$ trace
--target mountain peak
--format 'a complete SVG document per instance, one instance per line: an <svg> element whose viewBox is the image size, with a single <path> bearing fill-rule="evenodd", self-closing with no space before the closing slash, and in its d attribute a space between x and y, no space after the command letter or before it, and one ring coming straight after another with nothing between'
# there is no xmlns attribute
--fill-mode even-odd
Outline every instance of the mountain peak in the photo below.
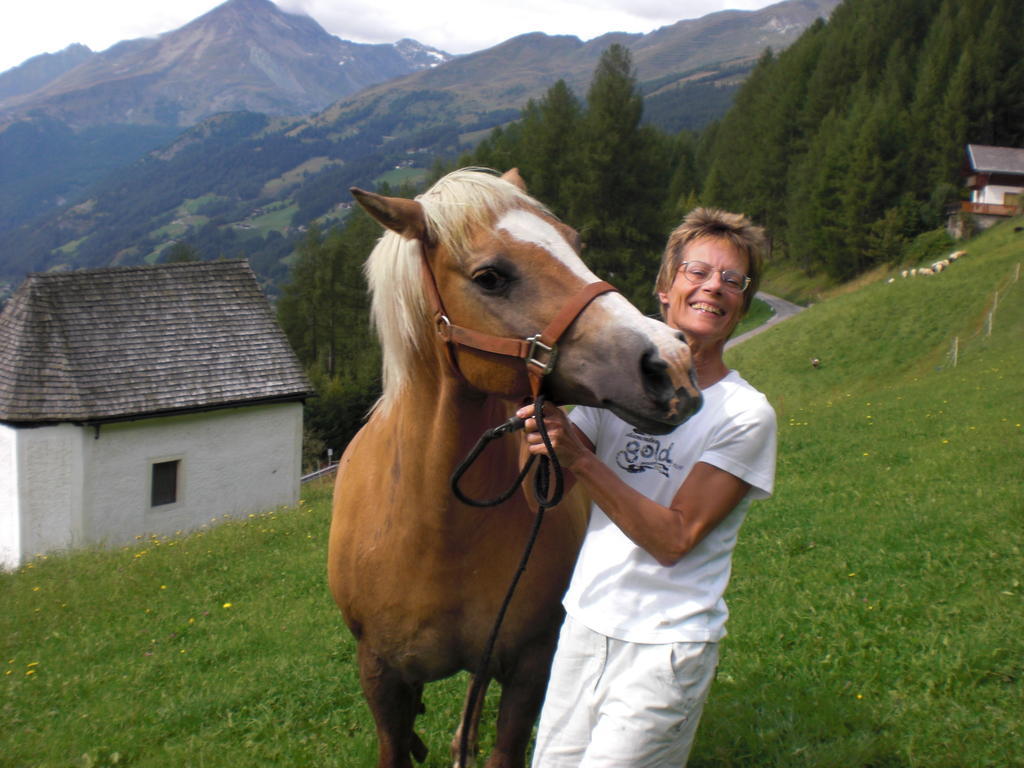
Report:
<svg viewBox="0 0 1024 768"><path fill-rule="evenodd" d="M207 17L227 13L242 11L242 12L259 14L274 13L284 14L285 12L275 3L270 0L227 0L196 19L197 20Z"/></svg>
<svg viewBox="0 0 1024 768"><path fill-rule="evenodd" d="M80 64L34 84L9 89L8 99L0 92L0 122L36 110L62 119L74 126L113 122L188 125L223 111L255 111L277 116L311 113L369 86L447 61L450 55L406 39L395 45L364 45L343 40L325 31L311 16L285 12L271 0L227 0L184 26L155 38L124 41Z"/></svg>
<svg viewBox="0 0 1024 768"><path fill-rule="evenodd" d="M312 20L307 14L287 12L271 0L227 0L193 21L199 21L205 18L237 13L248 14L249 18L256 21L264 19L268 16L280 16L304 18Z"/></svg>
<svg viewBox="0 0 1024 768"><path fill-rule="evenodd" d="M227 0L177 30L165 33L164 37L193 32L197 29L214 27L222 34L236 34L267 27L278 29L301 28L307 32L313 29L324 35L329 35L314 19L304 14L296 14L285 12L271 0Z"/></svg>
<svg viewBox="0 0 1024 768"><path fill-rule="evenodd" d="M35 91L79 65L94 55L88 47L79 43L75 43L56 53L45 53L31 58L17 66L0 74L0 100L17 96Z"/></svg>

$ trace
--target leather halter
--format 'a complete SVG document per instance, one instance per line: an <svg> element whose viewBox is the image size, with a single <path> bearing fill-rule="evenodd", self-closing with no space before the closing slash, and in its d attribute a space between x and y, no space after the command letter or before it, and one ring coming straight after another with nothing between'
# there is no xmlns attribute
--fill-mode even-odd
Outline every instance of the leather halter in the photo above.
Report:
<svg viewBox="0 0 1024 768"><path fill-rule="evenodd" d="M460 346L494 354L523 360L529 377L532 395L536 398L540 391L543 377L554 369L557 356L557 344L562 335L597 295L618 291L613 285L604 281L593 282L585 286L572 298L563 307L541 332L525 339L495 336L453 324L448 317L432 270L428 261L426 243L421 242L422 268L429 298L432 307L435 329L444 342L449 363L455 372L462 375L454 355L453 347Z"/></svg>

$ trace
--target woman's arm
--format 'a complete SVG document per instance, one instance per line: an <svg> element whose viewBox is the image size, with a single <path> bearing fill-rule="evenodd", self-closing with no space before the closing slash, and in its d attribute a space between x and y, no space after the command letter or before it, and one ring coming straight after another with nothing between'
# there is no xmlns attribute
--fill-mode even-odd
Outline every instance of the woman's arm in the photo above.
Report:
<svg viewBox="0 0 1024 768"><path fill-rule="evenodd" d="M735 476L710 464L697 462L667 507L648 498L628 485L595 455L589 439L571 423L560 409L545 411L544 420L550 441L560 461L615 524L635 543L663 565L672 566L691 550L732 511L748 492L749 484ZM532 406L526 406L517 413L526 419L526 443L529 453L543 455L547 453L532 416Z"/></svg>

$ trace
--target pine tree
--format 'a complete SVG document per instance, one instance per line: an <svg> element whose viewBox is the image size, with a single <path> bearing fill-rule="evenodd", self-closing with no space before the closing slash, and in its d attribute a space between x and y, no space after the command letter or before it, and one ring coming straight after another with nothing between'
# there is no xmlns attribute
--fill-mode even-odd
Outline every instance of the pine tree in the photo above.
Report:
<svg viewBox="0 0 1024 768"><path fill-rule="evenodd" d="M980 110L978 102L978 93L975 88L978 75L973 53L973 46L966 46L948 83L940 108L935 117L933 135L935 164L930 175L934 183L938 183L948 177L949 170L963 155L965 145L968 141L969 127ZM988 131L971 131L973 140L979 143L989 143Z"/></svg>
<svg viewBox="0 0 1024 768"><path fill-rule="evenodd" d="M558 80L539 101L530 100L523 112L520 124L519 144L516 155L520 169L532 194L557 213L569 210L568 188L579 162L579 138L582 116L582 106L564 80Z"/></svg>
<svg viewBox="0 0 1024 768"><path fill-rule="evenodd" d="M192 262L201 260L201 255L197 249L192 245L178 240L161 254L161 261L168 263Z"/></svg>
<svg viewBox="0 0 1024 768"><path fill-rule="evenodd" d="M623 205L628 205L627 197L636 185L630 162L639 152L639 129L642 112L642 102L638 92L630 54L625 47L615 44L603 53L597 66L587 96L587 111L581 127L580 140L581 150L579 179L572 189L571 218L583 234L585 241L597 248L607 247L624 235L627 225L622 216Z"/></svg>
<svg viewBox="0 0 1024 768"><path fill-rule="evenodd" d="M897 81L884 78L874 90L863 79L855 92L843 132L851 140L846 175L842 182L839 198L847 252L845 269L853 273L861 272L874 264L884 254L872 246L872 225L889 215L889 225L893 227L895 213L887 213L904 190L916 182L904 175L902 156L907 140L907 118L902 106L901 90ZM894 50L889 63L895 69L900 69L899 54Z"/></svg>
<svg viewBox="0 0 1024 768"><path fill-rule="evenodd" d="M565 187L570 200L567 217L580 231L587 248L586 259L600 275L610 280L636 303L652 308L651 288L668 222L666 196L670 175L671 142L653 128L641 125L642 103L629 50L615 43L602 54L587 95L587 105L580 132L579 171L574 180Z"/></svg>
<svg viewBox="0 0 1024 768"><path fill-rule="evenodd" d="M994 145L1019 146L1024 142L1024 47L1022 24L1024 17L1024 3L1019 0L995 0L982 27L974 52L975 76L974 81L975 99L970 141Z"/></svg>
<svg viewBox="0 0 1024 768"><path fill-rule="evenodd" d="M737 94L734 106L715 129L713 144L705 145L709 161L703 198L711 204L733 210L759 207L755 199L758 194L754 168L763 152L759 131L761 121L750 120L751 115L766 115L762 104L776 60L769 48L761 57L744 85Z"/></svg>
<svg viewBox="0 0 1024 768"><path fill-rule="evenodd" d="M493 129L490 135L480 142L470 157L466 162L460 162L461 166L473 165L492 169L504 172L513 167L518 167L522 165L522 127L516 123L508 126L499 126Z"/></svg>
<svg viewBox="0 0 1024 768"><path fill-rule="evenodd" d="M379 226L360 209L355 209L343 228L325 233L314 223L298 249L291 276L277 305L279 321L303 365L318 395L307 402L305 416L310 444L327 445L340 451L359 427L379 393L380 350L369 325L369 300L361 264L380 234Z"/></svg>
<svg viewBox="0 0 1024 768"><path fill-rule="evenodd" d="M679 133L672 142L672 158L669 164L673 170L669 183L666 199L668 220L673 224L679 221L690 211L699 205L697 192L701 184L696 165L697 137L693 134L684 131Z"/></svg>
<svg viewBox="0 0 1024 768"><path fill-rule="evenodd" d="M830 111L822 121L818 131L809 144L808 150L795 167L791 179L789 198L789 222L784 238L790 256L808 272L812 273L822 268L832 277L846 277L850 272L840 199L842 180L846 178L849 167L848 138L844 130L845 124L835 111Z"/></svg>

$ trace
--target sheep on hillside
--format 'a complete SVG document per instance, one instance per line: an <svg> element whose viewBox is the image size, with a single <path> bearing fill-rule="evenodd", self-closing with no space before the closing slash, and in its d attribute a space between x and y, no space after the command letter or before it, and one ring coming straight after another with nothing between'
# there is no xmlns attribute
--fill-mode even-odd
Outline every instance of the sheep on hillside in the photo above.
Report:
<svg viewBox="0 0 1024 768"><path fill-rule="evenodd" d="M900 275L903 278L914 277L919 275L926 276L937 274L947 269L961 257L967 255L967 252L960 250L951 253L945 258L933 263L928 267L920 267L905 269L901 270Z"/></svg>

